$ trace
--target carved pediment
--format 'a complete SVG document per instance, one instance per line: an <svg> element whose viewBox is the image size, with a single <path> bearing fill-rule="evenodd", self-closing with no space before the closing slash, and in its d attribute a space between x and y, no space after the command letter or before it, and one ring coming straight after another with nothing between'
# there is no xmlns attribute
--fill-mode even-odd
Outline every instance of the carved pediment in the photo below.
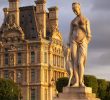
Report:
<svg viewBox="0 0 110 100"><path fill-rule="evenodd" d="M16 31L6 31L8 32L4 32L2 35L2 38L9 38L16 37L20 37L21 36L21 32L20 34L18 30L18 32Z"/></svg>
<svg viewBox="0 0 110 100"><path fill-rule="evenodd" d="M13 43L21 41L19 40L24 40L24 34L23 34L18 31L14 30L12 31L11 29L10 31L4 32L1 36L1 41L4 43L2 44L7 43Z"/></svg>
<svg viewBox="0 0 110 100"><path fill-rule="evenodd" d="M62 38L61 33L57 32L53 32L52 38L57 40L62 41Z"/></svg>
<svg viewBox="0 0 110 100"><path fill-rule="evenodd" d="M1 34L1 38L5 38L5 39L14 37L18 37L22 39L24 39L24 33L21 27L16 24L15 21L15 16L12 14L8 14L3 23L0 31L1 31L2 35Z"/></svg>

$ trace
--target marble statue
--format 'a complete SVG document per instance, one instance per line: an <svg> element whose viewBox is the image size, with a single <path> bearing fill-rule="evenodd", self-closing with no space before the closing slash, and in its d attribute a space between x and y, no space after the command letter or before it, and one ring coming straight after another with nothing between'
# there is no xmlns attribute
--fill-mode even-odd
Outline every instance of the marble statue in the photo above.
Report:
<svg viewBox="0 0 110 100"><path fill-rule="evenodd" d="M84 71L85 65L87 58L87 53L88 45L91 40L92 35L91 37L91 35L90 24L87 18L84 16L83 15L81 11L81 8L79 3L73 3L72 6L73 11L76 15L76 16L71 22L70 28L69 43L68 43L70 47L71 57L71 62L73 70L73 74L75 81L73 85L71 86L76 87L82 87L86 86L84 84L84 78L83 80L84 75ZM69 84L70 86L70 81Z"/></svg>

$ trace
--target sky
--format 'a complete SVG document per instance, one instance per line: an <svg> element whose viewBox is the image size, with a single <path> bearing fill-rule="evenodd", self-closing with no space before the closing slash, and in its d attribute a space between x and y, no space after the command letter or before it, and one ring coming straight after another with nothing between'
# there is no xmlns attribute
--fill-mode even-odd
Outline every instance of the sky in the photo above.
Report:
<svg viewBox="0 0 110 100"><path fill-rule="evenodd" d="M86 66L85 70L85 74L95 75L98 78L109 80L110 80L110 0L47 0L46 8L47 6L47 8L58 5L57 6L59 7L59 27L60 31L62 34L64 42L67 43L69 34L70 24L71 20L75 18L75 16L71 8L72 1L73 2L77 2L75 1L80 2L83 15L84 15L90 20L91 26L92 36L92 40L89 46L88 53L88 57ZM8 7L8 0L0 0L0 24L1 26L4 17L2 9L5 7ZM20 6L22 6L35 5L34 0L20 0Z"/></svg>

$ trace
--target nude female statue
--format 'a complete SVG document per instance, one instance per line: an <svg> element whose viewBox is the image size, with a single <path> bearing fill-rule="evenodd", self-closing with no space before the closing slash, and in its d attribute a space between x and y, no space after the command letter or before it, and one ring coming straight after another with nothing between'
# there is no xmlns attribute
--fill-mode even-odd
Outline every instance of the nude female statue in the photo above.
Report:
<svg viewBox="0 0 110 100"><path fill-rule="evenodd" d="M87 57L87 53L88 45L91 39L91 34L89 21L82 15L80 5L79 3L73 3L72 6L73 11L76 15L76 16L71 22L70 28L69 43L71 54L71 56L73 71L75 82L73 85L73 87L82 87L86 86L84 84L83 76L84 78L84 69Z"/></svg>

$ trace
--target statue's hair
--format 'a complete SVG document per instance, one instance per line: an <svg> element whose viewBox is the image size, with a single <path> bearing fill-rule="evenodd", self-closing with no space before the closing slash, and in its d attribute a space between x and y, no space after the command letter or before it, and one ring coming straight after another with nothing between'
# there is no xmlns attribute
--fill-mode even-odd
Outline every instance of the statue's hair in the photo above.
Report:
<svg viewBox="0 0 110 100"><path fill-rule="evenodd" d="M80 3L76 2L74 2L73 1L72 6L75 5L79 5L80 7Z"/></svg>

